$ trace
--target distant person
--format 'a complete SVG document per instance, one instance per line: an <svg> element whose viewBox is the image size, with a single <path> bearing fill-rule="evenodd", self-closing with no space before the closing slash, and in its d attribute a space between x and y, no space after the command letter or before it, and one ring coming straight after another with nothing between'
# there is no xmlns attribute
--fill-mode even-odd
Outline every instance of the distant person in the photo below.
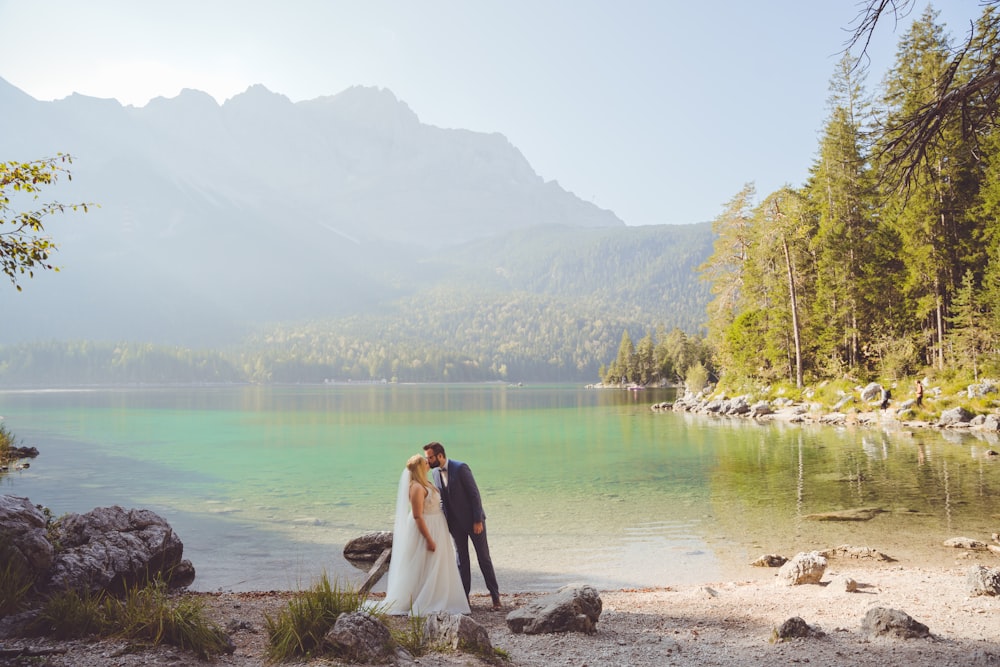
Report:
<svg viewBox="0 0 1000 667"><path fill-rule="evenodd" d="M915 384L915 394L916 396L915 403L917 407L922 407L922 403L924 391L923 383L918 379Z"/></svg>
<svg viewBox="0 0 1000 667"><path fill-rule="evenodd" d="M407 462L399 483L392 545L385 602L385 613L397 615L413 614L421 616L441 611L460 614L470 614L471 610L460 578L448 525L442 510L440 494L429 478L428 462L423 455L415 454Z"/></svg>
<svg viewBox="0 0 1000 667"><path fill-rule="evenodd" d="M470 538L475 549L480 569L492 599L492 610L499 611L502 607L498 584L489 551L485 522L486 516L483 508L479 491L469 466L463 462L447 459L442 443L433 442L424 446L425 455L431 468L435 485L440 490L447 522L456 546L460 576L467 597L471 588L471 570L469 548Z"/></svg>
<svg viewBox="0 0 1000 667"><path fill-rule="evenodd" d="M887 387L883 387L881 395L881 403L880 407L883 412L888 408L891 397L891 390Z"/></svg>

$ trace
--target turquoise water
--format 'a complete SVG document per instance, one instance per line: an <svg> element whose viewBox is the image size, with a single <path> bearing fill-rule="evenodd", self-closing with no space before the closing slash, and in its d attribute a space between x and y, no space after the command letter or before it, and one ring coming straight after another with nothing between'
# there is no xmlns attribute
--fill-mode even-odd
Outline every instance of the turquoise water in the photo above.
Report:
<svg viewBox="0 0 1000 667"><path fill-rule="evenodd" d="M594 390L564 386L442 385L337 385L333 386L157 388L0 392L0 411L9 430L42 452L27 470L0 478L0 491L28 497L59 514L113 504L154 509L175 526L198 573L195 590L254 590L306 586L323 572L355 583L364 576L340 556L345 541L370 530L391 530L395 489L404 461L432 439L443 443L451 457L470 463L483 494L493 556L503 590L547 590L575 580L613 588L675 585L759 576L745 564L763 552L787 553L848 543L875 546L898 557L945 558L938 545L952 535L988 538L1000 517L1000 463L984 455L993 443L966 436L873 429L853 430L758 424L650 411L649 404L671 398L669 392ZM868 522L819 522L807 515L856 507L876 507L885 511ZM473 590L485 589L474 568Z"/></svg>

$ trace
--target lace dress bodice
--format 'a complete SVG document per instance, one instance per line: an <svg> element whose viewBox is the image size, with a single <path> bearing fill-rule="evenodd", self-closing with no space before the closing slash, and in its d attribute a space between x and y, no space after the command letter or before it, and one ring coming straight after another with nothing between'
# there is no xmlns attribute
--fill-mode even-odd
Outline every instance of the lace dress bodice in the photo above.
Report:
<svg viewBox="0 0 1000 667"><path fill-rule="evenodd" d="M442 514L441 503L441 499L440 494L436 488L432 487L424 499L424 515L438 514Z"/></svg>

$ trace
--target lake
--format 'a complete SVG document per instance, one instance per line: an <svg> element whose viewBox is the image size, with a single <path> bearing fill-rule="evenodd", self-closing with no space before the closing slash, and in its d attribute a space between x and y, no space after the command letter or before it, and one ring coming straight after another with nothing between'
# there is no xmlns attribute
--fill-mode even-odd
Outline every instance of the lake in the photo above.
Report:
<svg viewBox="0 0 1000 667"><path fill-rule="evenodd" d="M29 469L0 478L0 490L49 507L56 515L110 505L149 508L166 518L180 536L197 572L194 590L264 590L308 587L322 574L356 585L364 576L340 555L345 542L367 531L391 529L396 485L406 459L431 441L442 441L449 456L470 464L483 496L492 553L502 591L550 590L566 583L585 582L604 588L669 586L770 576L747 563L766 552L787 555L845 544L874 547L895 557L943 564L955 556L939 543L957 535L986 539L1000 528L1000 462L985 453L1000 446L983 436L925 431L905 434L888 422L884 428L845 428L772 424L650 411L650 404L674 397L670 390L596 390L573 386L381 385L150 387L82 390L0 391L0 416L22 443L41 450ZM869 521L815 521L808 515L862 507L882 509ZM473 591L486 591L474 564Z"/></svg>

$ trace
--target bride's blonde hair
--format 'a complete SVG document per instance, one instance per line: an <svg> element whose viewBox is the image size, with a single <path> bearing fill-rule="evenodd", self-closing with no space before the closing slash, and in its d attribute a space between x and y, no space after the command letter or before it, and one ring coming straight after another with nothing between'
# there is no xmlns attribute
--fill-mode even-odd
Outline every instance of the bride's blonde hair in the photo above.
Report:
<svg viewBox="0 0 1000 667"><path fill-rule="evenodd" d="M429 492L434 488L428 476L429 470L429 465L426 459L423 455L417 454L411 457L407 462L406 466L410 473L410 478L411 482L416 482L425 488Z"/></svg>

